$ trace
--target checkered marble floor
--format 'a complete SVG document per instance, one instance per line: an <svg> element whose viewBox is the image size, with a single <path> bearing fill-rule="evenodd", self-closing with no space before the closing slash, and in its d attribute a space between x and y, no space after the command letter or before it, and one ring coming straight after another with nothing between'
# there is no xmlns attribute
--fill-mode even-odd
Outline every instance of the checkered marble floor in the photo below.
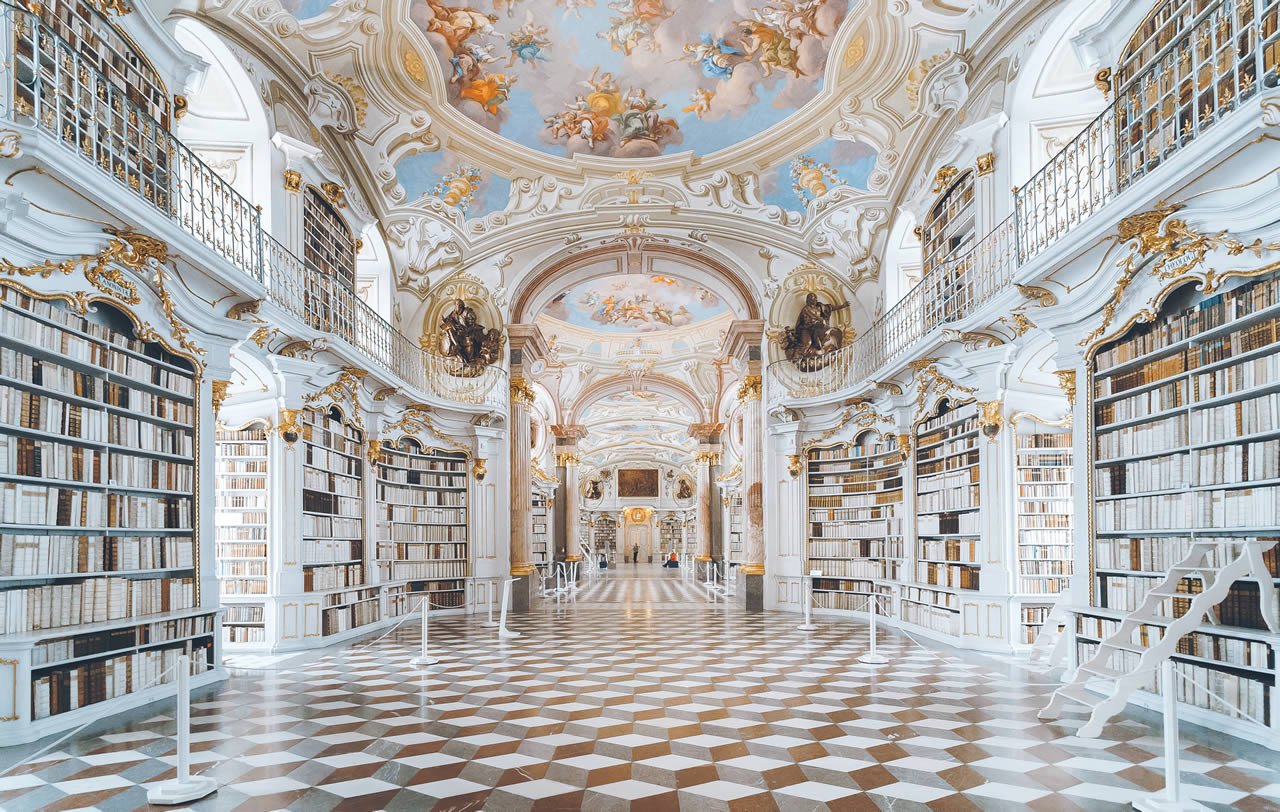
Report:
<svg viewBox="0 0 1280 812"><path fill-rule="evenodd" d="M1022 671L962 653L925 649L892 631L882 631L880 650L892 660L879 668L856 662L869 643L865 625L822 618L818 632L796 631L797 617L779 613L752 614L725 604L625 605L580 599L572 604L547 602L511 623L524 636L504 644L475 618L441 618L431 628L436 667L412 667L419 639L413 623L371 645L358 643L266 664L275 671L240 671L194 705L194 769L219 780L219 792L190 806L198 810L611 810L1118 809L1163 785L1160 732L1130 719L1111 726L1103 740L1074 738L1079 719L1046 725L1035 718L1051 688L1027 683ZM74 741L0 778L0 808L5 810L144 809L147 786L174 775L174 720L154 710ZM1182 762L1188 795L1216 809L1280 810L1280 780L1274 759L1264 764L1187 739Z"/></svg>
<svg viewBox="0 0 1280 812"><path fill-rule="evenodd" d="M679 569L665 569L657 564L633 564L625 563L612 566L594 581L584 582L575 599L584 603L619 603L633 605L707 602L708 592L697 579L685 577L686 573Z"/></svg>

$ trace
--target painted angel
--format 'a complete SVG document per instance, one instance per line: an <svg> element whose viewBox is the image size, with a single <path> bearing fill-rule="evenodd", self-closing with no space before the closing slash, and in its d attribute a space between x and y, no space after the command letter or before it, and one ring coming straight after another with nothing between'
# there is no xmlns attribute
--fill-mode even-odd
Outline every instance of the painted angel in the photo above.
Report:
<svg viewBox="0 0 1280 812"><path fill-rule="evenodd" d="M697 118L702 119L705 115L711 111L712 102L715 96L715 91L699 87L694 89L690 97L691 104L682 108L683 112L696 114Z"/></svg>
<svg viewBox="0 0 1280 812"><path fill-rule="evenodd" d="M744 60L745 55L743 51L728 45L723 38L715 39L710 33L704 33L698 43L689 43L684 46L684 58L701 66L703 74L709 78L726 80L732 77L734 67Z"/></svg>
<svg viewBox="0 0 1280 812"><path fill-rule="evenodd" d="M546 61L546 57L542 54L543 50L550 46L551 42L547 37L548 27L544 25L538 25L534 22L532 12L528 12L524 24L509 36L507 44L511 52L507 67L512 67L518 58L522 64L530 64L539 61Z"/></svg>

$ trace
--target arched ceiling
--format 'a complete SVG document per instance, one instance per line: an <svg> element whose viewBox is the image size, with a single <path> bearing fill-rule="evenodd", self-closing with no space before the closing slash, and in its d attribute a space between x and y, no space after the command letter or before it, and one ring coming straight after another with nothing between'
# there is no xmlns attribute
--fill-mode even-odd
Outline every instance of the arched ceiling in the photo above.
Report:
<svg viewBox="0 0 1280 812"><path fill-rule="evenodd" d="M613 391L595 400L581 412L581 424L587 427L588 435L578 444L584 460L590 467L599 468L620 457L653 459L677 464L691 457L696 447L696 442L688 433L689 425L698 422L698 417L686 402L666 392L638 390Z"/></svg>
<svg viewBox="0 0 1280 812"><path fill-rule="evenodd" d="M661 274L626 274L586 280L571 284L551 298L541 309L539 316L576 327L608 334L656 334L688 327L696 327L732 314L729 305L713 292L684 278Z"/></svg>
<svg viewBox="0 0 1280 812"><path fill-rule="evenodd" d="M691 151L700 156L735 145L786 119L818 93L836 31L847 14L848 0L732 0L728 2L649 0L476 0L466 3L424 0L413 7L410 18L428 39L447 82L449 104L480 126L533 149L564 157L579 153L620 158L650 158L666 152Z"/></svg>

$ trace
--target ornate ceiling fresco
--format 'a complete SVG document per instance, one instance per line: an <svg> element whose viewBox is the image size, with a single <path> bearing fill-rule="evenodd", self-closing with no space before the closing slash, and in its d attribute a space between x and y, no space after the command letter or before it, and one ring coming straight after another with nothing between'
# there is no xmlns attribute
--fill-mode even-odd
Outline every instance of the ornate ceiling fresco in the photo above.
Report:
<svg viewBox="0 0 1280 812"><path fill-rule="evenodd" d="M693 0L473 0L467 5L430 0L414 0L409 16L430 40L447 81L449 103L473 121L516 142L556 155L587 154L627 158L652 157L667 152L688 150L701 155L742 142L787 118L815 96L820 87L832 41L848 10L848 0ZM324 11L325 3L304 0L296 14L301 17Z"/></svg>
<svg viewBox="0 0 1280 812"><path fill-rule="evenodd" d="M688 426L698 420L686 405L664 393L639 390L612 394L593 403L583 414L582 423L587 426L589 433L580 443L580 448L590 465L597 468L622 458L651 458L679 464L686 462L696 448L696 442L688 433Z"/></svg>
<svg viewBox="0 0 1280 812"><path fill-rule="evenodd" d="M554 297L544 308L541 314L574 326L610 333L651 333L692 326L720 317L730 312L728 306L715 294L686 280L670 276L634 274L614 276L577 283Z"/></svg>

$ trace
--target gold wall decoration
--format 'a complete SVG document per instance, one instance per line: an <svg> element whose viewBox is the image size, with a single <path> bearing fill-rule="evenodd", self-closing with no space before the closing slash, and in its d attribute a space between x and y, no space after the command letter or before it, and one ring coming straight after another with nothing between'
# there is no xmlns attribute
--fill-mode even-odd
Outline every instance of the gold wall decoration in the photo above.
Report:
<svg viewBox="0 0 1280 812"><path fill-rule="evenodd" d="M244 320L248 317L257 315L263 303L263 299L256 299L239 302L231 306L227 311L226 318L234 320Z"/></svg>
<svg viewBox="0 0 1280 812"><path fill-rule="evenodd" d="M389 386L378 389L372 397L375 402L384 402L399 392L399 387Z"/></svg>
<svg viewBox="0 0 1280 812"><path fill-rule="evenodd" d="M353 77L334 72L330 72L325 75L333 82L345 90L352 104L355 117L355 123L358 128L362 128L365 123L368 107L368 98L365 90Z"/></svg>
<svg viewBox="0 0 1280 812"><path fill-rule="evenodd" d="M367 371L352 367L344 367L339 374L338 378L318 391L303 397L308 409L319 411L322 403L326 401L330 404L338 406L349 405L348 419L351 424L363 430L363 422L359 397Z"/></svg>
<svg viewBox="0 0 1280 812"><path fill-rule="evenodd" d="M1097 71L1094 78L1094 86L1106 96L1112 90L1112 68L1106 67Z"/></svg>
<svg viewBox="0 0 1280 812"><path fill-rule="evenodd" d="M510 400L514 404L532 405L536 399L536 395L535 391L523 377L513 377L510 382Z"/></svg>
<svg viewBox="0 0 1280 812"><path fill-rule="evenodd" d="M739 401L759 401L762 397L762 376L758 375L747 375L740 384L737 391L737 397Z"/></svg>
<svg viewBox="0 0 1280 812"><path fill-rule="evenodd" d="M903 461L905 462L910 456L912 448L912 435L909 433L900 433L896 435L898 448Z"/></svg>
<svg viewBox="0 0 1280 812"><path fill-rule="evenodd" d="M261 349L265 349L268 342L278 334L278 328L259 327L250 334L249 339L255 343Z"/></svg>
<svg viewBox="0 0 1280 812"><path fill-rule="evenodd" d="M366 450L366 455L369 463L372 465L377 463L382 452L384 442L379 439L371 439L367 441Z"/></svg>
<svg viewBox="0 0 1280 812"><path fill-rule="evenodd" d="M743 471L742 464L738 462L733 468L717 477L717 482L729 482L741 476Z"/></svg>
<svg viewBox="0 0 1280 812"><path fill-rule="evenodd" d="M90 4L94 6L99 12L106 16L114 15L117 16L124 16L132 13L132 8L122 0L89 0Z"/></svg>
<svg viewBox="0 0 1280 812"><path fill-rule="evenodd" d="M303 409L281 409L278 424L278 432L289 446L293 446L301 436L301 427L298 421Z"/></svg>
<svg viewBox="0 0 1280 812"><path fill-rule="evenodd" d="M1004 316L1000 317L999 321L1006 324L1013 332L1015 338L1023 336L1031 330L1037 327L1024 313L1013 311L1008 317Z"/></svg>
<svg viewBox="0 0 1280 812"><path fill-rule="evenodd" d="M850 407L843 412L835 425L817 437L806 441L801 444L799 449L802 455L807 453L810 449L824 442L832 437L836 434L853 419L855 412L855 407Z"/></svg>
<svg viewBox="0 0 1280 812"><path fill-rule="evenodd" d="M694 456L694 461L696 465L714 466L720 464L720 453L713 451L706 450L696 452Z"/></svg>
<svg viewBox="0 0 1280 812"><path fill-rule="evenodd" d="M927 414L931 405L944 397L956 392L966 395L973 395L977 389L958 384L941 372L935 364L932 363L920 370L916 378L917 395L912 423L918 425Z"/></svg>
<svg viewBox="0 0 1280 812"><path fill-rule="evenodd" d="M1070 408L1074 408L1077 394L1077 374L1075 369L1068 370L1060 370L1053 372L1058 379L1059 386L1065 395Z"/></svg>
<svg viewBox="0 0 1280 812"><path fill-rule="evenodd" d="M948 329L943 329L941 336L946 341L958 343L967 351L972 351L1000 346L1006 343L1002 337L991 333L980 331L966 331L962 332Z"/></svg>
<svg viewBox="0 0 1280 812"><path fill-rule="evenodd" d="M173 117L175 122L180 122L186 116L189 111L189 105L187 97L176 93L173 97Z"/></svg>
<svg viewBox="0 0 1280 812"><path fill-rule="evenodd" d="M995 169L995 156L994 152L988 152L978 156L976 160L976 168L978 176L986 176L992 174Z"/></svg>
<svg viewBox="0 0 1280 812"><path fill-rule="evenodd" d="M1003 402L999 400L979 402L979 425L982 432L990 441L994 441L1004 425Z"/></svg>
<svg viewBox="0 0 1280 812"><path fill-rule="evenodd" d="M424 83L427 79L425 66L422 59L416 51L410 50L404 50L402 57L402 63L407 75L417 83Z"/></svg>
<svg viewBox="0 0 1280 812"><path fill-rule="evenodd" d="M22 135L18 132L13 130L0 130L0 158L14 158L22 155L21 142Z"/></svg>
<svg viewBox="0 0 1280 812"><path fill-rule="evenodd" d="M936 364L941 359L938 357L923 357L908 362L907 367L914 372L919 373Z"/></svg>
<svg viewBox="0 0 1280 812"><path fill-rule="evenodd" d="M320 184L320 190L328 201L336 208L344 208L346 204L345 191L343 187L336 183L327 181Z"/></svg>
<svg viewBox="0 0 1280 812"><path fill-rule="evenodd" d="M556 467L563 467L576 466L580 465L580 458L575 451L559 451L554 454Z"/></svg>
<svg viewBox="0 0 1280 812"><path fill-rule="evenodd" d="M290 169L286 169L283 173L283 186L286 191L296 193L301 191L302 185L302 178L301 173L296 170Z"/></svg>
<svg viewBox="0 0 1280 812"><path fill-rule="evenodd" d="M843 67L848 70L856 66L865 57L866 51L866 40L864 36L860 34L852 39L845 51L843 61Z"/></svg>
<svg viewBox="0 0 1280 812"><path fill-rule="evenodd" d="M797 454L789 454L788 459L787 470L792 478L798 477L802 471L803 467L801 455Z"/></svg>
<svg viewBox="0 0 1280 812"><path fill-rule="evenodd" d="M231 381L229 380L216 379L211 382L211 397L213 414L215 418L218 416L221 406L228 396L228 391Z"/></svg>
<svg viewBox="0 0 1280 812"><path fill-rule="evenodd" d="M301 357L301 354L311 350L313 346L312 342L308 340L295 340L286 344L275 352L276 354L285 357Z"/></svg>
<svg viewBox="0 0 1280 812"><path fill-rule="evenodd" d="M1149 273L1159 281L1199 279L1203 294L1213 294L1226 279L1238 276L1254 276L1280 268L1280 261L1249 269L1242 268L1220 271L1216 269L1200 270L1209 251L1221 250L1232 257L1248 254L1260 260L1264 253L1280 251L1280 243L1264 243L1259 239L1246 243L1229 236L1226 231L1210 235L1202 234L1183 220L1170 216L1182 208L1179 204L1164 204L1150 211L1139 213L1123 219L1118 226L1118 237L1124 243L1132 245L1131 251L1120 263L1122 272L1113 289L1110 300L1103 306L1101 324L1077 344L1082 347L1090 347L1102 339L1115 317L1125 293L1149 257L1156 257L1149 265ZM1156 314L1149 307L1137 316L1142 321L1150 321Z"/></svg>
<svg viewBox="0 0 1280 812"><path fill-rule="evenodd" d="M487 475L487 459L478 458L473 461L472 471L474 478L478 481L483 481Z"/></svg>
<svg viewBox="0 0 1280 812"><path fill-rule="evenodd" d="M891 381L886 382L876 382L874 386L885 391L894 396L900 396L905 393L901 385Z"/></svg>
<svg viewBox="0 0 1280 812"><path fill-rule="evenodd" d="M935 175L935 185L931 192L936 194L941 192L948 187L951 182L959 173L958 168L952 165L948 165L940 168Z"/></svg>
<svg viewBox="0 0 1280 812"><path fill-rule="evenodd" d="M860 428L870 428L878 424L895 425L897 421L894 417L879 414L869 401L860 401L854 405L854 424Z"/></svg>
<svg viewBox="0 0 1280 812"><path fill-rule="evenodd" d="M430 417L430 407L425 404L418 403L409 405L398 420L381 428L384 436L395 433L417 436L429 434L435 437L448 450L461 453L470 459L473 455L469 448L457 443L448 435L435 426Z"/></svg>
<svg viewBox="0 0 1280 812"><path fill-rule="evenodd" d="M1046 288L1037 286L1018 284L1015 283L1015 287L1023 297L1029 300L1038 306L1044 308L1055 306L1058 302L1057 296L1051 291Z"/></svg>
<svg viewBox="0 0 1280 812"><path fill-rule="evenodd" d="M913 107L918 103L920 90L930 71L951 56L951 51L947 49L921 61L908 71L905 89L906 98Z"/></svg>

